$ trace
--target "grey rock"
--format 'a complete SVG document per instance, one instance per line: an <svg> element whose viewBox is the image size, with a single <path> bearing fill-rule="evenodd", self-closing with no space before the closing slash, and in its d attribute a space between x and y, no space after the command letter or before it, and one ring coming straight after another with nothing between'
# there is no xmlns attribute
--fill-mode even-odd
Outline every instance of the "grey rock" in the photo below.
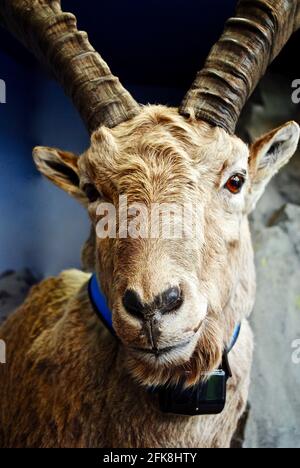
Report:
<svg viewBox="0 0 300 468"><path fill-rule="evenodd" d="M300 256L300 206L291 204L287 204L280 210L271 218L269 222L270 226L279 225L289 236L291 242L294 247L296 255Z"/></svg>
<svg viewBox="0 0 300 468"><path fill-rule="evenodd" d="M277 175L276 179L276 183L279 194L288 202L294 204L299 204L300 202L300 155L299 153L293 157L289 165Z"/></svg>
<svg viewBox="0 0 300 468"><path fill-rule="evenodd" d="M245 447L250 448L300 448L300 400L299 396L300 380L300 366L293 363L292 355L294 351L291 344L300 337L300 206L287 205L272 219L272 226L255 230L253 236L256 258L257 278L258 286L256 306L251 320L256 342L250 393L251 410L246 430Z"/></svg>

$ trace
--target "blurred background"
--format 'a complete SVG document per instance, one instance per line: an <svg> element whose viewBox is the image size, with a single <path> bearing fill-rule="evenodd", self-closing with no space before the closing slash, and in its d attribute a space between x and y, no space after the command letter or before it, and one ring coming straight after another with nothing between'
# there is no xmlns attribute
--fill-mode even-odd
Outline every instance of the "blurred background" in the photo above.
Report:
<svg viewBox="0 0 300 468"><path fill-rule="evenodd" d="M39 175L32 162L32 148L37 145L54 146L80 154L89 144L88 136L80 119L69 100L29 53L5 31L0 29L0 78L6 82L6 104L0 104L0 274L0 316L8 313L23 297L35 279L55 274L66 268L80 267L80 248L88 234L88 219L82 208L74 201ZM258 299L253 321L257 344L251 400L252 408L247 426L245 446L300 446L300 405L297 390L300 380L300 366L292 367L290 360L292 339L300 338L299 316L300 312L300 225L300 167L298 154L289 167L275 179L252 219L259 283ZM63 10L74 12L78 19L79 28L88 32L92 43L124 85L140 103L159 103L177 106L203 63L211 47L221 34L225 20L234 13L236 0L142 0L103 2L88 0L81 2L62 0ZM240 123L240 134L250 142L262 133L291 119L300 120L299 107L291 103L292 81L300 77L297 59L300 35L296 34L272 66L245 111ZM20 272L13 276L12 271Z"/></svg>

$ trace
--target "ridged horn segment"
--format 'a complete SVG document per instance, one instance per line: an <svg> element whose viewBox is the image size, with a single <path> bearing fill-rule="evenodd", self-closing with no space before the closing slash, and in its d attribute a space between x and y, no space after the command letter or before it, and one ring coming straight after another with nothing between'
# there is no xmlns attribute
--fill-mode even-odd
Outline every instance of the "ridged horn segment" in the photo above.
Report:
<svg viewBox="0 0 300 468"><path fill-rule="evenodd" d="M242 109L269 65L279 53L292 35L300 26L300 0L240 0L237 7L236 17L229 19L226 24L224 33L212 49L203 69L198 73L195 81L182 102L179 112L186 117L203 120L214 126L218 126L233 134Z"/></svg>
<svg viewBox="0 0 300 468"><path fill-rule="evenodd" d="M62 85L65 91L72 99L90 133L101 125L113 127L135 116L141 108L132 97L122 86L117 78L113 76L108 66L91 45L85 32L78 31L76 17L72 14L62 12L60 0L0 0L0 22L24 44L51 71Z"/></svg>

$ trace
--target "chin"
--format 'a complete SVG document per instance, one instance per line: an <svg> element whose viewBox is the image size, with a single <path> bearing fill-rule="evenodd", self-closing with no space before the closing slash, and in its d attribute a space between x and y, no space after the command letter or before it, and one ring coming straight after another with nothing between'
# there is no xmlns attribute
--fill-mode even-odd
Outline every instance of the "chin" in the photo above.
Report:
<svg viewBox="0 0 300 468"><path fill-rule="evenodd" d="M219 334L213 333L211 328L207 327L201 331L191 339L174 346L170 346L161 349L159 353L152 352L138 348L126 348L126 355L127 366L134 379L140 384L146 387L168 385L175 385L184 380L187 387L194 385L206 377L207 373L216 369L221 363L223 351L223 340Z"/></svg>

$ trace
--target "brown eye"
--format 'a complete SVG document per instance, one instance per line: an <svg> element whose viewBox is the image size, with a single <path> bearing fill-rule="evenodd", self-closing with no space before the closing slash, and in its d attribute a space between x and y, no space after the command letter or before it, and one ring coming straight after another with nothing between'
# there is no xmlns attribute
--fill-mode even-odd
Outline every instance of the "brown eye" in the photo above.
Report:
<svg viewBox="0 0 300 468"><path fill-rule="evenodd" d="M236 174L230 178L227 182L225 186L225 188L229 190L232 194L236 194L240 193L245 182L245 178L243 175L239 174Z"/></svg>
<svg viewBox="0 0 300 468"><path fill-rule="evenodd" d="M86 184L83 189L87 197L91 203L92 203L96 201L100 198L101 194L93 184Z"/></svg>

